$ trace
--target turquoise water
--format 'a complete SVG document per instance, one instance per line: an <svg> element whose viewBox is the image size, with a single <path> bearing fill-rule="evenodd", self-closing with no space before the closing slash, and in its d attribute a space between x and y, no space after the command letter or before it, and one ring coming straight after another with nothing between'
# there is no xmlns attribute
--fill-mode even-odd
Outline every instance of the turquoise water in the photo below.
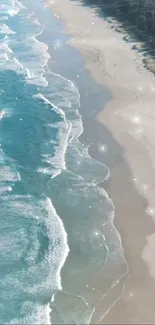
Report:
<svg viewBox="0 0 155 325"><path fill-rule="evenodd" d="M42 2L26 0L22 2L6 0L0 0L0 216L1 220L0 225L0 322L4 324L25 324L76 323L80 322L89 323L96 308L96 302L100 302L109 290L115 286L126 271L126 266L119 236L112 223L114 212L114 207L106 192L96 185L108 177L110 171L106 166L91 158L88 153L88 146L81 143L78 138L83 132L82 118L79 113L80 103L80 94L73 82L51 71L48 65L48 61L50 57L47 44L39 41L36 37L46 32L44 26L37 17L37 13L33 11L36 5L37 12L41 12L44 19L49 18L50 12ZM105 306L105 313L116 298L114 297ZM50 27L52 32L52 14ZM55 42L54 47L60 45Z"/></svg>

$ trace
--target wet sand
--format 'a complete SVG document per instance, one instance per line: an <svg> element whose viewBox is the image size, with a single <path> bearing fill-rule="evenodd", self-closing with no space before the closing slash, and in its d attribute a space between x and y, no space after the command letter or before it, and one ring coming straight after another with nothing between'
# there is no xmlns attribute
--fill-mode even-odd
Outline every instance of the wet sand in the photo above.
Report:
<svg viewBox="0 0 155 325"><path fill-rule="evenodd" d="M112 98L103 109L96 117L97 121L106 127L123 149L124 157L116 164L111 164L108 154L105 162L111 169L111 175L108 181L104 186L114 202L115 208L115 224L121 236L126 259L129 266L129 273L125 283L125 290L123 295L115 304L111 309L106 317L101 322L115 324L121 323L138 324L155 323L155 315L154 311L155 305L154 299L155 289L155 256L154 252L155 244L155 205L154 201L155 191L155 179L154 175L155 163L155 135L154 131L155 115L154 105L155 99L155 79L153 75L143 67L140 55L131 49L132 45L123 41L123 35L111 29L109 24L95 14L95 9L91 9L87 7L82 7L81 3L77 1L63 0L55 0L49 4L56 16L63 21L66 32L72 35L69 44L79 49L85 60L85 65L95 80L101 84L109 88L112 94ZM98 308L98 315L102 313L102 303ZM97 319L92 319L92 323L97 322Z"/></svg>

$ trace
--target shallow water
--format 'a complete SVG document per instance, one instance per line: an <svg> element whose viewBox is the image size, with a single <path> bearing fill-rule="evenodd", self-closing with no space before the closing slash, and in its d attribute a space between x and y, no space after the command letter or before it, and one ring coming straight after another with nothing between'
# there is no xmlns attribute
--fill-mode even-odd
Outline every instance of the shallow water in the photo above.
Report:
<svg viewBox="0 0 155 325"><path fill-rule="evenodd" d="M0 302L0 322L6 324L34 324L65 323L89 323L97 305L117 284L126 271L126 266L119 236L112 223L114 212L114 207L106 192L96 185L108 177L109 173L108 167L90 157L88 151L90 143L82 144L78 139L83 131L82 117L79 112L81 108L80 94L73 81L69 80L59 73L54 72L49 68L48 61L50 57L47 44L39 40L38 36L46 34L46 29L43 23L39 21L39 11L46 21L50 16L49 30L55 25L55 21L48 9L42 2L26 0L21 3L17 1L1 0L0 5L0 157L0 260L1 266L0 289L1 293ZM111 295L105 309L105 313L116 298Z"/></svg>

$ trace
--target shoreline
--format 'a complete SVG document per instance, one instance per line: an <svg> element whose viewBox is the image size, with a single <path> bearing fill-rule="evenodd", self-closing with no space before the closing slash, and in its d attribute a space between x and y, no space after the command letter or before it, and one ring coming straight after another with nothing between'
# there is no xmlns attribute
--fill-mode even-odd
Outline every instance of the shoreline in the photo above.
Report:
<svg viewBox="0 0 155 325"><path fill-rule="evenodd" d="M155 224L150 216L145 213L149 201L150 207L149 214L153 217L154 213L153 208L153 189L154 181L152 177L153 168L147 150L148 142L146 138L144 144L141 143L141 136L143 132L139 115L132 116L136 108L140 115L145 113L144 104L148 103L153 106L154 95L153 84L154 79L153 75L142 66L140 55L131 50L131 44L127 44L122 40L123 36L110 29L110 26L99 17L92 17L94 10L77 5L77 2L65 0L65 6L62 5L62 0L57 0L57 3L52 3L53 10L62 20L66 28L66 32L75 36L68 43L79 50L85 59L86 67L89 71L94 79L101 84L108 87L112 93L113 99L109 101L103 111L98 114L97 121L105 126L109 130L124 149L124 157L125 161L110 169L111 176L106 187L114 203L116 212L115 216L114 223L121 236L127 262L129 266L129 276L124 295L120 298L104 320L107 323L155 323L153 296L155 288L153 277L155 277L155 267L152 248L154 243ZM132 73L117 74L122 70L121 67L125 54L127 54L128 69ZM107 48L100 39L96 41L95 36L103 33L103 26L106 30L104 36L107 34L106 42ZM110 54L112 50L109 38L110 35L115 45L114 49L117 55ZM151 90L149 94L143 93L142 89L147 87L150 82ZM132 80L136 70L136 74L137 90ZM133 237L133 223L136 216L136 230ZM141 87L141 75L144 75L146 79ZM132 195L132 201L125 199L128 192L130 199ZM126 230L126 222L131 219L129 226ZM121 43L121 53L117 42ZM122 61L118 59L120 52ZM137 180L144 186L139 186ZM118 108L114 115L115 106ZM93 34L92 31L92 18L93 20ZM143 158L143 166L140 165ZM126 86L123 81L125 77ZM126 220L123 219L127 213ZM121 205L124 199L125 204ZM137 282L140 276L141 281ZM124 111L126 105L128 109ZM147 126L143 124L143 129ZM125 167L129 164L130 168ZM133 202L136 206L132 207ZM150 188L148 192L148 183Z"/></svg>
<svg viewBox="0 0 155 325"><path fill-rule="evenodd" d="M94 108L91 113L87 108L94 105L97 107L98 113L102 106L110 97L109 92L101 86L93 79L91 77L89 73L84 67L84 63L79 51L68 45L63 40L64 36L61 35L63 28L59 22L53 17L53 23L54 35L50 36L50 44L54 44L58 41L63 44L63 51L54 51L49 45L49 53L51 54L51 58L49 65L51 71L57 74L63 75L63 78L68 78L65 80L72 80L80 92L80 107L79 112L82 119L82 126L83 131L78 139L82 143L87 146L87 139L89 139L90 143L96 141L97 147L99 143L102 143L102 138L101 134L98 134L98 122L94 123ZM104 304L106 304L104 311L102 309L102 314L107 312L119 298L122 293L122 284L118 285L127 273L128 269L126 262L124 258L120 235L114 225L113 218L110 223L110 227L105 225L105 229L102 230L104 234L106 230L106 242L108 246L112 244L113 248L111 251L120 262L119 265L115 264L111 255L111 259L108 253L108 262L103 272L96 272L95 280L89 276L89 272L83 277L84 281L90 281L90 283L81 288L81 280L78 286L75 287L76 295L72 293L73 288L67 279L71 269L74 274L76 251L68 257L61 273L62 287L62 291L58 292L54 300L51 304L51 309L55 311L56 318L53 322L57 322L57 317L59 317L57 307L59 306L61 315L61 309L59 305L64 309L64 303L63 296L68 292L67 297L72 305L74 301L70 301L70 295L78 304L78 301L76 297L78 292L83 293L87 301L94 300L93 305L97 307L98 300L94 290L95 290L97 294L103 296ZM101 161L99 158L99 149L96 157L88 154L88 157L92 160L91 169L94 158L98 164L100 160L103 167L102 173L108 168L108 175L103 177L100 170L100 181L96 184L96 188L100 191L100 185L109 174L109 169L103 161L102 152L101 153ZM93 235L94 220L97 228L100 224L101 229L102 227L104 218L102 214L99 213L95 222L94 216L87 227L89 236ZM70 242L71 234L70 227L68 228L67 220L64 219L64 208L62 213L61 208L58 213L63 223L68 235L69 245L74 246L74 240ZM96 254L97 259L101 261L104 260L104 250L102 249L100 254ZM119 147L116 141L112 140L111 134L106 133L106 137L110 142L115 141L115 146ZM42 41L48 40L48 33L45 32L39 39ZM77 80L77 75L79 71L82 71L83 77ZM96 129L96 136L92 138L92 127ZM105 299L103 293L106 290L110 291ZM108 283L103 280L106 276L108 270ZM63 59L64 68L59 57L63 55L64 61ZM109 266L111 265L112 274L109 277ZM55 203L56 211L58 207L58 203L56 199ZM84 266L77 263L77 269ZM89 86L91 86L94 92L90 92ZM54 316L52 311L51 316L52 323ZM91 239L86 237L86 244ZM75 65L72 70L71 61ZM69 57L70 58L69 63L65 60ZM115 239L118 252L115 248ZM88 204L84 212L86 212L88 208ZM105 202L103 205L103 211L105 207ZM82 301L84 302L84 297L81 297ZM67 308L70 310L70 303ZM69 35L64 37L69 39ZM101 133L103 130L103 125L101 128ZM82 222L77 225L77 232L78 227ZM92 174L89 173L92 180ZM66 315L66 311L64 311L64 316ZM104 127L104 131L108 132ZM68 268L68 260L70 260ZM66 215L69 213L66 210ZM85 234L87 237L87 230ZM96 290L96 286L99 288ZM49 12L52 17L53 15ZM62 300L62 306L61 303L61 298ZM54 199L52 195L52 200ZM82 236L82 231L80 233ZM104 246L106 248L105 243ZM92 255L90 257L91 260Z"/></svg>

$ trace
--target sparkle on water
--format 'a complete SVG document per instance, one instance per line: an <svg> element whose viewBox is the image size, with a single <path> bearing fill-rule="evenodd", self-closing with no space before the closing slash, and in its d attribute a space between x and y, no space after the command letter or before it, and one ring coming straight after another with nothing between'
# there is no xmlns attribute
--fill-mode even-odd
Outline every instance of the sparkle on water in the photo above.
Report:
<svg viewBox="0 0 155 325"><path fill-rule="evenodd" d="M100 145L99 146L99 151L105 153L107 150L107 145L103 144L102 144Z"/></svg>
<svg viewBox="0 0 155 325"><path fill-rule="evenodd" d="M143 187L144 190L146 191L148 188L147 184L144 184Z"/></svg>
<svg viewBox="0 0 155 325"><path fill-rule="evenodd" d="M140 128L137 130L139 134L141 134L145 131L141 128Z"/></svg>
<svg viewBox="0 0 155 325"><path fill-rule="evenodd" d="M133 118L133 123L138 124L139 124L141 120L139 116L137 115L136 114Z"/></svg>
<svg viewBox="0 0 155 325"><path fill-rule="evenodd" d="M62 42L60 40L56 40L54 44L54 49L60 48L62 46Z"/></svg>
<svg viewBox="0 0 155 325"><path fill-rule="evenodd" d="M53 15L59 19L59 17L56 13Z"/></svg>
<svg viewBox="0 0 155 325"><path fill-rule="evenodd" d="M139 128L135 129L135 134L139 137L141 137L143 134L144 130L142 128Z"/></svg>
<svg viewBox="0 0 155 325"><path fill-rule="evenodd" d="M151 207L148 208L148 212L150 215L154 215L154 209Z"/></svg>

